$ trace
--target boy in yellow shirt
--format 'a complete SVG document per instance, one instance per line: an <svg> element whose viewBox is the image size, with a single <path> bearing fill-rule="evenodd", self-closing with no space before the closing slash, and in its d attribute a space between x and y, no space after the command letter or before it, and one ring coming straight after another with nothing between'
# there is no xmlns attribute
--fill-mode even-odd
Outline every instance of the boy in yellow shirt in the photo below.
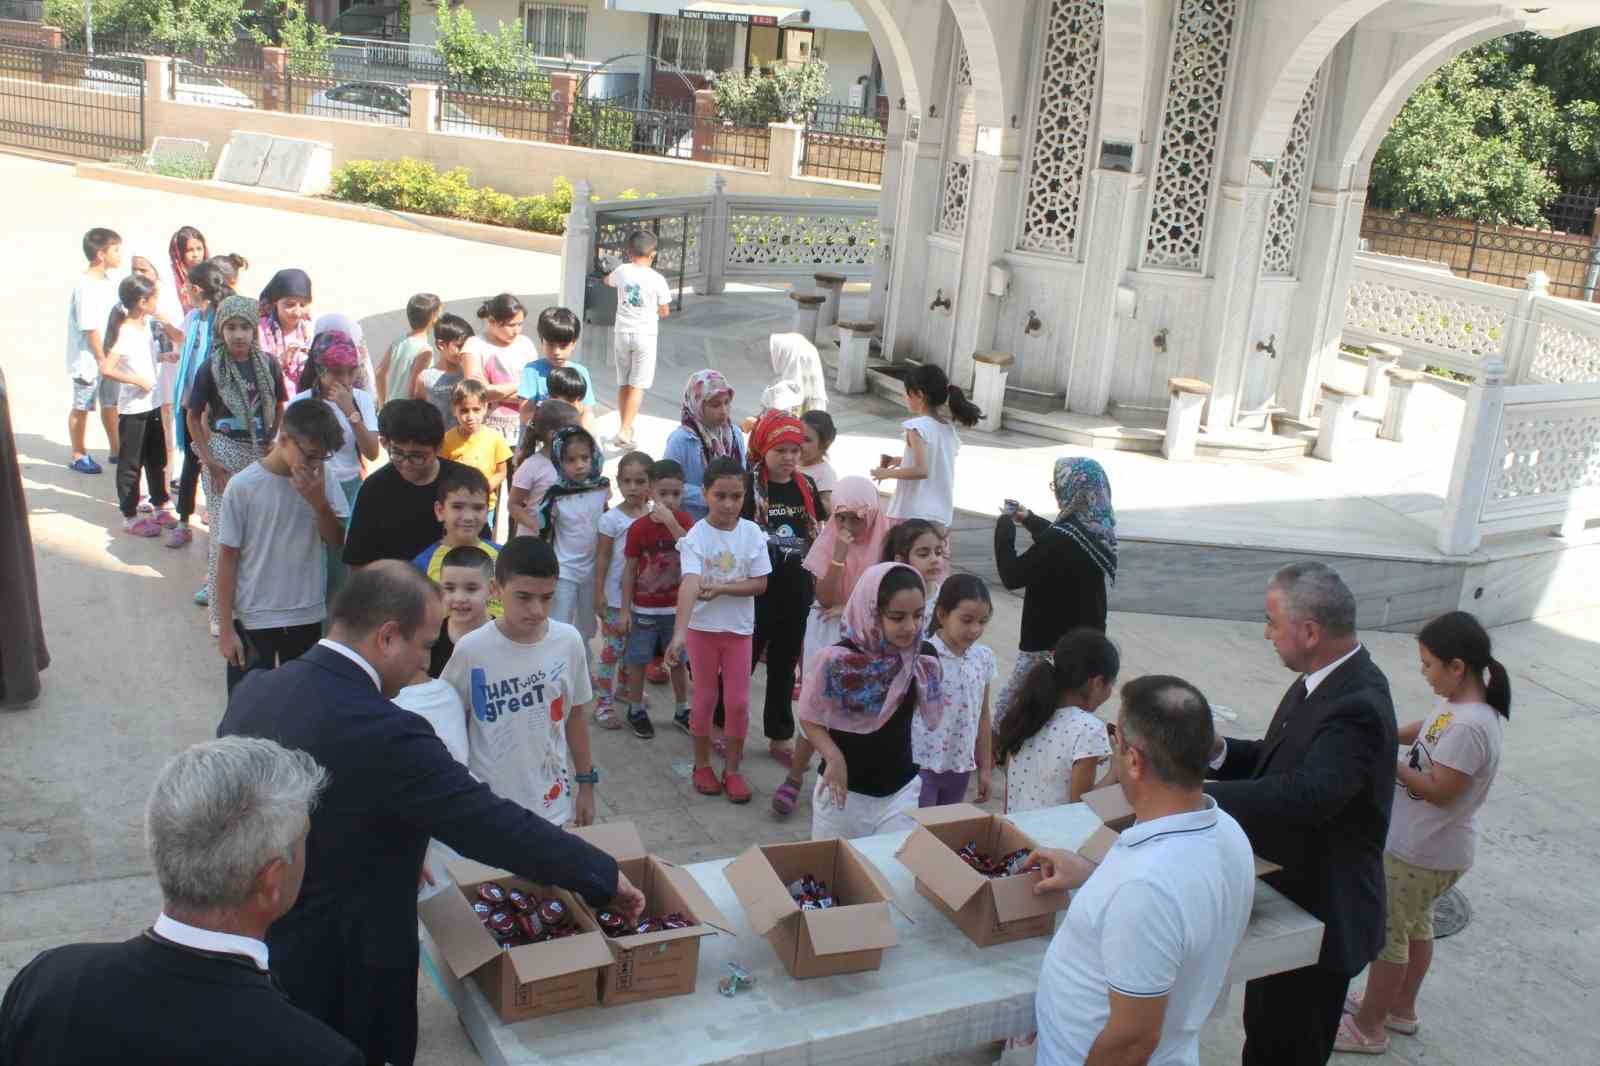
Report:
<svg viewBox="0 0 1600 1066"><path fill-rule="evenodd" d="M446 433L440 451L441 456L469 466L481 472L488 482L488 521L491 534L497 529L499 490L508 475L513 452L511 446L499 432L484 425L488 407L484 383L474 378L465 378L456 385L452 395L452 409L457 425Z"/></svg>

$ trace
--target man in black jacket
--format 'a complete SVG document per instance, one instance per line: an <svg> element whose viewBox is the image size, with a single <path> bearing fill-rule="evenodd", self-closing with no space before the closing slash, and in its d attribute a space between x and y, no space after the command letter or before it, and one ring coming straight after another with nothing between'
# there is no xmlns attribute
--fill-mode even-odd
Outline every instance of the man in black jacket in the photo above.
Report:
<svg viewBox="0 0 1600 1066"><path fill-rule="evenodd" d="M428 840L433 836L465 855L540 883L569 888L595 903L636 917L645 902L608 855L493 792L453 759L425 719L395 706L388 698L425 669L444 614L437 588L412 566L391 560L376 562L352 575L333 606L329 636L305 655L274 670L254 672L234 690L218 734L263 736L308 753L329 771L331 782L311 819L304 886L299 903L274 926L270 939L275 975L294 1003L331 1025L362 1049L368 1062L411 1066L417 1041L416 988L418 960L416 889Z"/></svg>
<svg viewBox="0 0 1600 1066"><path fill-rule="evenodd" d="M365 1060L356 1047L322 1022L292 1005L269 977L265 930L295 902L303 876L310 811L327 777L309 756L262 739L230 738L197 745L171 759L156 782L146 812L147 845L163 897L162 912L151 929L123 943L69 945L44 952L17 974L0 1006L0 1063L4 1066L214 1066L220 1062L243 1066L357 1066Z"/></svg>
<svg viewBox="0 0 1600 1066"><path fill-rule="evenodd" d="M1301 675L1282 700L1263 740L1220 739L1211 765L1217 779L1206 790L1243 826L1257 853L1285 868L1266 880L1326 925L1321 951L1316 965L1246 983L1244 1066L1323 1066L1332 1052L1349 981L1376 956L1384 941L1385 883L1382 861L1395 785L1397 729L1388 682L1355 635L1356 600L1335 570L1321 563L1308 562L1286 565L1270 581L1266 599L1267 635L1285 666Z"/></svg>

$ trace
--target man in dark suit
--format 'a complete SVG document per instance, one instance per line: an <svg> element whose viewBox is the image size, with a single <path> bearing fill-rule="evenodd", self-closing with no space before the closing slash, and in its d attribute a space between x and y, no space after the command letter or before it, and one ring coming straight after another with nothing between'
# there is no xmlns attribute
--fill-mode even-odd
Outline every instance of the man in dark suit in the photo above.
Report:
<svg viewBox="0 0 1600 1066"><path fill-rule="evenodd" d="M608 855L493 792L454 760L425 719L395 706L388 698L425 669L444 614L437 588L413 566L391 560L376 562L352 575L333 606L329 636L303 656L272 671L255 671L234 690L218 734L264 736L311 754L332 779L310 822L304 887L299 902L273 928L270 939L275 975L294 1003L331 1025L361 1048L368 1063L412 1066L417 1040L416 992L418 960L416 891L428 838L435 837L467 857L507 869L536 883L557 885L636 917L645 902Z"/></svg>
<svg viewBox="0 0 1600 1066"><path fill-rule="evenodd" d="M1393 800L1397 743L1396 722L1387 679L1356 638L1356 601L1337 572L1324 564L1309 562L1286 565L1270 581L1266 599L1267 633L1284 665L1302 675L1284 696L1263 740L1220 739L1211 762L1216 779L1206 790L1242 825L1258 854L1285 868L1266 880L1326 925L1319 960L1311 966L1246 983L1244 1066L1323 1066L1331 1055L1350 979L1377 955L1384 941L1385 883L1382 860Z"/></svg>
<svg viewBox="0 0 1600 1066"><path fill-rule="evenodd" d="M155 926L125 943L68 945L41 953L14 978L0 1007L0 1063L4 1066L214 1066L220 1062L244 1066L357 1066L364 1061L356 1047L322 1022L293 1006L269 977L266 931L296 901L304 870L309 816L327 776L309 756L262 739L232 738L199 744L171 759L156 782L145 813L147 843L164 902Z"/></svg>

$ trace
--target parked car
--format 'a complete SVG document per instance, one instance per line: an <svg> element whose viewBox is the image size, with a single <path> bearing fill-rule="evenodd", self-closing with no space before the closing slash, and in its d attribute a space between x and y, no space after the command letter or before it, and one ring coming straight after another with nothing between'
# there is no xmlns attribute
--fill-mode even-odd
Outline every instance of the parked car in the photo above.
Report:
<svg viewBox="0 0 1600 1066"><path fill-rule="evenodd" d="M180 71L174 99L180 102L207 104L240 108L255 108L255 102L250 96L213 76L186 72ZM78 88L113 93L119 95L138 95L144 83L142 76L119 70L88 66L83 69L77 83Z"/></svg>
<svg viewBox="0 0 1600 1066"><path fill-rule="evenodd" d="M309 97L305 106L306 113L338 118L346 118L403 126L409 124L410 112L409 92L403 87L377 82L352 81L339 84L316 92ZM442 105L441 132L499 136L498 131L486 124L475 122L457 106L447 102Z"/></svg>

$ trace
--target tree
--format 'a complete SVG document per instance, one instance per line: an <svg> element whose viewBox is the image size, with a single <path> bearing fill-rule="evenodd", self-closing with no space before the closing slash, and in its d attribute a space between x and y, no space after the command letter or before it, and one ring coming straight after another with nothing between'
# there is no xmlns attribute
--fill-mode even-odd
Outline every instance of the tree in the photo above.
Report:
<svg viewBox="0 0 1600 1066"><path fill-rule="evenodd" d="M1594 148L1600 141L1600 37L1600 29L1590 29L1551 40L1531 33L1519 33L1503 39L1513 64L1534 66L1539 83L1549 88L1571 127L1567 136L1558 140L1553 165L1559 182L1565 187L1600 181L1600 155Z"/></svg>
<svg viewBox="0 0 1600 1066"><path fill-rule="evenodd" d="M1372 199L1377 206L1432 215L1450 215L1500 223L1543 224L1542 211L1560 191L1553 173L1557 153L1594 151L1595 123L1583 121L1583 105L1559 106L1553 91L1537 80L1535 67L1515 64L1512 47L1498 41L1466 52L1426 79L1403 108L1376 154L1372 170Z"/></svg>
<svg viewBox="0 0 1600 1066"><path fill-rule="evenodd" d="M472 13L467 7L441 4L436 13L437 47L452 78L473 89L507 92L537 98L548 97L548 79L530 77L537 69L532 53L526 46L517 27L501 22L494 33L479 31Z"/></svg>
<svg viewBox="0 0 1600 1066"><path fill-rule="evenodd" d="M270 0L258 10L258 24L250 33L259 44L280 46L287 51L289 68L295 73L324 77L332 75L334 36L326 27L309 19L300 0Z"/></svg>
<svg viewBox="0 0 1600 1066"><path fill-rule="evenodd" d="M153 39L167 46L174 52L201 53L210 60L237 43L246 0L155 0L150 15L149 33Z"/></svg>

